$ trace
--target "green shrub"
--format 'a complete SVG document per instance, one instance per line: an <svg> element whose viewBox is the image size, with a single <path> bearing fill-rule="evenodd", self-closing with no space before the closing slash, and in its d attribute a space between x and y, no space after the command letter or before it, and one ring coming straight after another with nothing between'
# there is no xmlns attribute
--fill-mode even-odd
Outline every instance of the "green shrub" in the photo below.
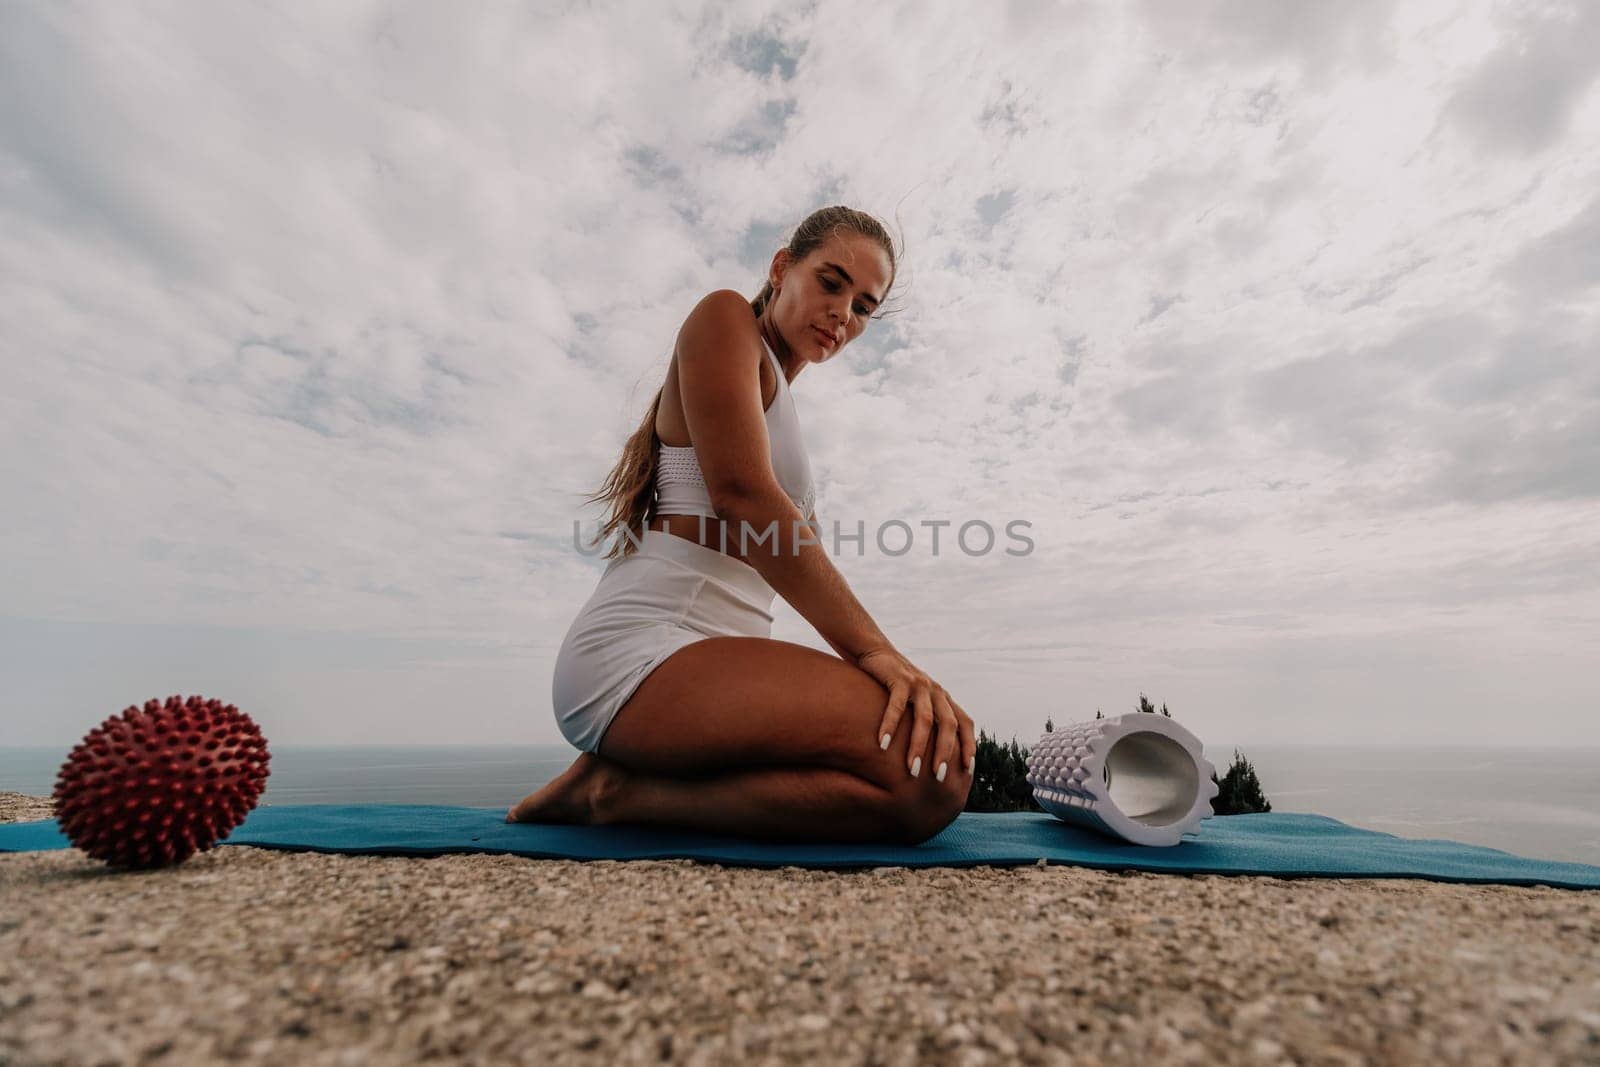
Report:
<svg viewBox="0 0 1600 1067"><path fill-rule="evenodd" d="M973 782L964 810L978 812L1044 811L1033 798L1031 786L1026 782L1028 749L1019 745L1015 738L1007 745L1003 745L980 729L976 750Z"/></svg>

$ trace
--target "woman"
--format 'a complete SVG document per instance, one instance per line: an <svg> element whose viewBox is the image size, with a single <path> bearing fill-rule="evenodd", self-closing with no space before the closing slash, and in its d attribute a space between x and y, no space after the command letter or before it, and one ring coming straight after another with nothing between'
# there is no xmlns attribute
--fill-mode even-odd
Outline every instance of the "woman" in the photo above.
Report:
<svg viewBox="0 0 1600 1067"><path fill-rule="evenodd" d="M816 536L811 477L789 385L808 365L825 363L860 334L893 285L897 260L888 233L871 215L833 206L810 215L771 260L768 282L753 302L730 290L713 291L694 308L680 330L664 385L595 500L612 508L597 540L623 530L597 588L570 628L556 661L552 690L558 725L583 754L559 777L509 810L507 821L653 824L768 840L921 842L946 827L965 806L975 760L973 721L945 690L895 648L854 596ZM770 637L774 595L782 595L832 646L839 657Z"/></svg>

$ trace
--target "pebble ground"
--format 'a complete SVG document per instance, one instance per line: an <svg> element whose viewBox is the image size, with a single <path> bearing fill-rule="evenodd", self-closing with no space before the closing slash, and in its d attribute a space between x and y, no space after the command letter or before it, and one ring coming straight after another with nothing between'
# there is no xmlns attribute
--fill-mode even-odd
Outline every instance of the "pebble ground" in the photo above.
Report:
<svg viewBox="0 0 1600 1067"><path fill-rule="evenodd" d="M165 871L117 873L75 851L0 856L0 1064L294 1063L355 1065L433 1061L476 1063L864 1063L881 1064L1300 1063L1600 1064L1600 892L1451 885L1409 880L1290 880L1107 873L1068 867L837 871L732 868L689 862L568 862L497 856L347 857L224 846ZM48 818L48 801L0 795L0 819Z"/></svg>

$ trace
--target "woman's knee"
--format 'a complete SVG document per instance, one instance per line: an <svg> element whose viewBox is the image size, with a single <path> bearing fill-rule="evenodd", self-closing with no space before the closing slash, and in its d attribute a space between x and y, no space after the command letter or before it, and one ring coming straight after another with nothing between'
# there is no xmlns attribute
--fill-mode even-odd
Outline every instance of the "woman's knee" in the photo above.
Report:
<svg viewBox="0 0 1600 1067"><path fill-rule="evenodd" d="M919 845L936 836L953 823L960 813L960 809L950 810L926 805L902 815L899 825L900 829L899 843L909 845Z"/></svg>
<svg viewBox="0 0 1600 1067"><path fill-rule="evenodd" d="M765 765L821 765L850 773L886 791L885 805L905 833L932 836L963 809L972 780L959 758L953 761L943 783L936 781L931 763L935 738L930 736L921 774L914 778L908 772L912 716L902 716L887 751L877 742L888 695L881 684L856 666L814 649L785 642L750 638L716 638L694 643L674 654L644 681L606 733L601 752L608 758L640 772L692 776Z"/></svg>
<svg viewBox="0 0 1600 1067"><path fill-rule="evenodd" d="M964 810L972 782L971 776L963 772L948 774L945 783L931 782L918 784L896 791L894 805L900 830L900 842L907 844L918 844L942 832ZM919 783L919 779L910 779L914 783Z"/></svg>

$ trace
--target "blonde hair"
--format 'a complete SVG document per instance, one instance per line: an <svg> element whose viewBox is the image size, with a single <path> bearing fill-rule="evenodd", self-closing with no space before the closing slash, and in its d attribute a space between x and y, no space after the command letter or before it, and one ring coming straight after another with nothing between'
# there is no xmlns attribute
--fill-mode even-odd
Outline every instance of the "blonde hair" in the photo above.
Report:
<svg viewBox="0 0 1600 1067"><path fill-rule="evenodd" d="M597 546L618 530L625 532L605 555L606 559L633 553L641 540L655 494L655 483L661 442L654 429L666 383L658 389L637 429L627 438L621 457L597 491L583 502L608 504L608 516L589 545ZM795 263L802 260L840 230L852 231L879 243L889 256L891 272L888 289L893 287L897 258L889 233L874 216L843 206L831 206L817 210L799 224L785 247ZM753 314L759 319L774 293L769 278L751 304Z"/></svg>

